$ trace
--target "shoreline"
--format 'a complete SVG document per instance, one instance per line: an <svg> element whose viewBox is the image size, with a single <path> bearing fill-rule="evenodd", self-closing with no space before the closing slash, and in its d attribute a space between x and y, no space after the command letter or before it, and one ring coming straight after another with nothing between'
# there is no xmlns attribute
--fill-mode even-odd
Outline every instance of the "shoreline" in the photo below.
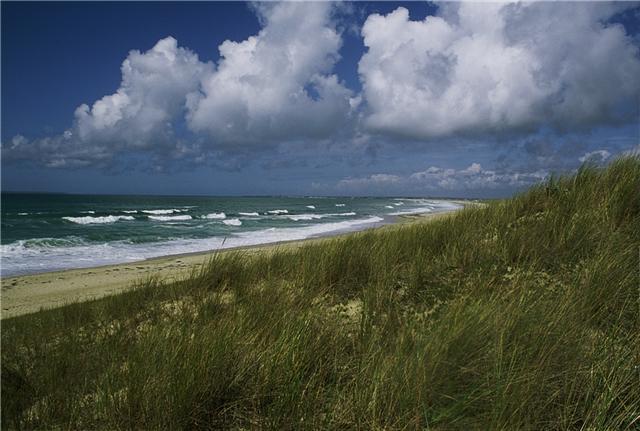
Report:
<svg viewBox="0 0 640 431"><path fill-rule="evenodd" d="M143 260L122 263L14 276L0 278L1 290L0 302L2 319L33 313L45 308L55 308L74 302L83 302L122 292L130 288L136 281L153 276L169 282L181 279L194 270L199 268L214 254L243 250L251 253L266 252L284 247L292 248L373 229L380 229L404 224L429 221L455 213L458 209L430 213L419 213L394 216L392 220L383 222L361 230L336 232L295 240L291 240L221 249L155 257Z"/></svg>

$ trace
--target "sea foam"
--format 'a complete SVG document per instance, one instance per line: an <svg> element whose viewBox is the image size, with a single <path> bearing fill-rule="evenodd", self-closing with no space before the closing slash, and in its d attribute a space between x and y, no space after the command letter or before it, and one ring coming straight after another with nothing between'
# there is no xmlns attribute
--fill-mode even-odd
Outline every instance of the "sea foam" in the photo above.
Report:
<svg viewBox="0 0 640 431"><path fill-rule="evenodd" d="M413 208L409 210L395 212L388 214L393 216L414 214L435 212L439 212L452 210L456 210L462 208L462 205L457 204L452 202L444 201L430 201L422 200L420 201L416 200L416 204L417 203L424 205L424 206Z"/></svg>
<svg viewBox="0 0 640 431"><path fill-rule="evenodd" d="M296 221L305 221L317 219L320 219L328 215L312 214L299 214L295 215L286 215L285 217L291 220Z"/></svg>
<svg viewBox="0 0 640 431"><path fill-rule="evenodd" d="M179 221L190 220L193 218L189 215L177 215L173 216L147 216L149 219L159 221Z"/></svg>
<svg viewBox="0 0 640 431"><path fill-rule="evenodd" d="M183 211L184 210L178 209L159 209L157 210L142 210L141 212L148 214L159 215L164 215L168 214L179 213Z"/></svg>
<svg viewBox="0 0 640 431"><path fill-rule="evenodd" d="M305 221L330 217L343 216L354 216L357 214L354 212L348 212L344 213L339 213L317 214L296 214L288 215L283 216L294 221Z"/></svg>
<svg viewBox="0 0 640 431"><path fill-rule="evenodd" d="M69 221L73 223L86 225L87 224L95 224L114 223L118 221L123 220L129 221L136 220L131 216L126 216L118 215L116 216L112 215L107 216L103 216L95 217L90 216L78 217L62 217L62 219Z"/></svg>
<svg viewBox="0 0 640 431"><path fill-rule="evenodd" d="M205 216L203 216L203 218L208 219L224 219L226 218L226 214L223 212L219 212L221 213L212 213L208 214Z"/></svg>
<svg viewBox="0 0 640 431"><path fill-rule="evenodd" d="M242 225L242 223L238 218L234 219L223 220L223 223L227 225L234 226L238 226Z"/></svg>
<svg viewBox="0 0 640 431"><path fill-rule="evenodd" d="M381 217L419 212L436 212L461 207L451 202L421 198L417 199L406 198L396 200L387 198L374 201L362 201L362 211L359 200L334 203L336 213L326 214L318 210L304 210L299 214L284 207L304 209L307 204L268 202L264 205L243 201L233 205L213 203L200 206L196 216L183 206L175 202L149 206L134 202L123 202L116 207L94 206L97 216L60 218L64 214L47 213L47 218L36 222L43 237L52 235L48 230L55 227L55 220L68 224L66 230L72 231L77 238L17 238L12 242L1 246L2 263L0 273L4 276L136 261L154 257L300 239L343 231L353 231L367 228L384 221ZM228 217L224 219L210 220L203 218L208 214L219 214L224 210ZM78 213L92 206L69 208L69 215L90 216ZM93 240L95 229L106 232ZM405 202L403 207L393 206L394 202ZM134 214L146 211L145 218ZM244 208L244 213L237 212L238 208ZM372 216L359 215L365 211ZM268 217L263 216L267 211L271 211ZM15 211L28 211L26 207ZM246 222L252 218L258 222ZM38 214L29 210L29 215ZM151 233L144 229L155 229Z"/></svg>
<svg viewBox="0 0 640 431"><path fill-rule="evenodd" d="M1 246L2 260L2 277L7 276L75 268L80 268L137 261L154 257L262 244L292 240L298 240L336 232L357 230L373 226L384 220L380 217L373 216L367 218L289 228L270 228L253 231L239 232L229 235L197 239L179 239L140 244L127 241L113 241L105 243L88 243L76 238L68 238L68 244L55 246L35 243L28 244L29 240L23 240Z"/></svg>

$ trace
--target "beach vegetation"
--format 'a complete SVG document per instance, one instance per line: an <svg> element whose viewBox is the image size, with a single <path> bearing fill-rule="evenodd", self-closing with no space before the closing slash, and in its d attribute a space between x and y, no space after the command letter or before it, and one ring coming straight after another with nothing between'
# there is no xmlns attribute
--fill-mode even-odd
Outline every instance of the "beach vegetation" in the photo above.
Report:
<svg viewBox="0 0 640 431"><path fill-rule="evenodd" d="M465 430L472 429L638 429L640 425L640 159L626 156L603 168L585 165L572 175L553 177L512 198L469 207L454 214L431 221L406 223L334 238L294 248L283 246L267 252L228 251L215 254L206 265L175 283L153 278L142 280L125 293L2 320L2 428L7 429L401 429Z"/></svg>

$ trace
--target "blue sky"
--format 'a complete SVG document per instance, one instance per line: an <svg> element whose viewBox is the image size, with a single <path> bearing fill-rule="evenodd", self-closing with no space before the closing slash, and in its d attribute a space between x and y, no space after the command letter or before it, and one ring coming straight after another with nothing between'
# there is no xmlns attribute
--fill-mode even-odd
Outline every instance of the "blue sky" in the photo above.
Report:
<svg viewBox="0 0 640 431"><path fill-rule="evenodd" d="M73 192L77 193L379 195L492 197L508 195L554 172L568 172L587 160L602 164L625 152L638 151L640 105L640 7L635 3L437 4L424 2L330 3L176 3L2 2L2 190Z"/></svg>

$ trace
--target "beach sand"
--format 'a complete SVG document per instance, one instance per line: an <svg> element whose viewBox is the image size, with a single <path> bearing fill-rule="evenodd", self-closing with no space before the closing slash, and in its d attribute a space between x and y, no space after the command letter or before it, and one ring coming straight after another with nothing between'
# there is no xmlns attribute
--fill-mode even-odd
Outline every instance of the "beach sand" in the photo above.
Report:
<svg viewBox="0 0 640 431"><path fill-rule="evenodd" d="M68 303L86 301L117 293L130 288L134 282L153 276L168 282L188 276L191 271L200 267L215 253L226 253L238 248L189 254L160 257L142 261L97 267L59 271L5 278L1 280L1 319L36 312L41 309L58 307ZM267 252L284 247L295 247L351 233L342 234L302 240L267 244L241 248L249 252ZM450 214L455 211L401 216L397 218L398 223L409 222L425 222ZM379 228L387 228L395 225L387 225Z"/></svg>

